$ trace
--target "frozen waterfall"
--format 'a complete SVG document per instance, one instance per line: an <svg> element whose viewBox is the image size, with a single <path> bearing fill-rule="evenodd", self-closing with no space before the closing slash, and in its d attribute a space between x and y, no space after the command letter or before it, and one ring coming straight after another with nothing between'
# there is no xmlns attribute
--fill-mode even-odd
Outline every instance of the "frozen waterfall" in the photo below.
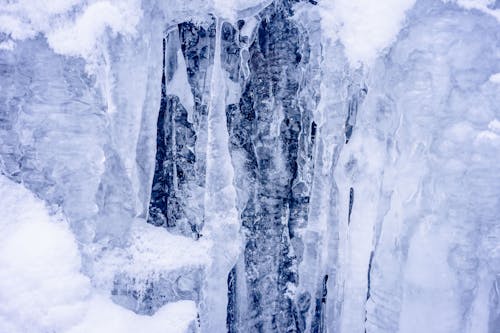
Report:
<svg viewBox="0 0 500 333"><path fill-rule="evenodd" d="M0 333L76 332L241 333L251 332L372 333L500 333L500 1L490 0L66 0L0 0L0 329Z"/></svg>

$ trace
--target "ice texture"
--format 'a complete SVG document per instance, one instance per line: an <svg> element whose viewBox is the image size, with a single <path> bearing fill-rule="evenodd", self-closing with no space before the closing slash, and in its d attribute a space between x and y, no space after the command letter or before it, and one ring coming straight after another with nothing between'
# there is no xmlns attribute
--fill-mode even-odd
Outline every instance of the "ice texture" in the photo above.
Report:
<svg viewBox="0 0 500 333"><path fill-rule="evenodd" d="M378 332L495 333L500 331L500 17L498 0L413 0L376 2L365 0L184 0L0 1L0 279L0 332L308 332L373 333Z"/></svg>

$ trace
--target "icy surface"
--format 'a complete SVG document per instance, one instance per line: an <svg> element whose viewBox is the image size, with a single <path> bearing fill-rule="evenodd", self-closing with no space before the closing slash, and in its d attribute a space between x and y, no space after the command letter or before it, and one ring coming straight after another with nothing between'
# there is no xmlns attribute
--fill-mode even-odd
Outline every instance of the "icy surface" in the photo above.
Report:
<svg viewBox="0 0 500 333"><path fill-rule="evenodd" d="M366 333L382 332L497 333L500 329L500 4L492 0L232 0L130 0L0 1L0 310L0 332L315 332Z"/></svg>

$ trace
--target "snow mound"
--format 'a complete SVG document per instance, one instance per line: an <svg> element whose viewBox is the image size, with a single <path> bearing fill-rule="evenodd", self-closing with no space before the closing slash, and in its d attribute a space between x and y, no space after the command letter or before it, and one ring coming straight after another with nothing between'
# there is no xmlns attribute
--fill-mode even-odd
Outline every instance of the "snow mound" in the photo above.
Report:
<svg viewBox="0 0 500 333"><path fill-rule="evenodd" d="M75 323L85 308L85 300L90 292L90 284L88 279L79 273L80 259L76 243L67 225L60 216L50 216L42 201L36 198L20 184L16 184L1 175L0 180L0 210L2 214L0 219L0 294L0 332L34 332L54 330L61 331Z"/></svg>
<svg viewBox="0 0 500 333"><path fill-rule="evenodd" d="M324 1L320 2L323 32L332 39L341 41L345 48L345 53L351 65L356 66L362 63L371 65L383 49L389 46L396 38L405 20L406 12L413 7L415 0L393 0L381 1L359 0L340 0L336 1Z"/></svg>
<svg viewBox="0 0 500 333"><path fill-rule="evenodd" d="M0 331L13 333L22 332L119 332L123 333L143 331L152 332L185 332L196 318L196 304L192 301L181 301L169 303L163 307L153 316L142 316L114 304L107 295L103 295L92 288L89 279L80 272L81 259L76 241L62 214L50 215L43 202L21 185L0 176L0 209L1 213L0 222ZM140 252L144 244L139 243L137 247ZM141 237L149 237L147 233Z"/></svg>

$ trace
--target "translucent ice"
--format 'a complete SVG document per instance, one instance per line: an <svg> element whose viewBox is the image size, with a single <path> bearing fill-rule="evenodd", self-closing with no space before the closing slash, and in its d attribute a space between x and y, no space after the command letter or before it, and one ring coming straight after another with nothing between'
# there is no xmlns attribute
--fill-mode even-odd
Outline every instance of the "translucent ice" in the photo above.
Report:
<svg viewBox="0 0 500 333"><path fill-rule="evenodd" d="M500 45L498 0L413 0L376 2L364 0L180 0L0 1L0 292L0 331L11 332L324 332L445 332L496 333L500 328L500 189Z"/></svg>

